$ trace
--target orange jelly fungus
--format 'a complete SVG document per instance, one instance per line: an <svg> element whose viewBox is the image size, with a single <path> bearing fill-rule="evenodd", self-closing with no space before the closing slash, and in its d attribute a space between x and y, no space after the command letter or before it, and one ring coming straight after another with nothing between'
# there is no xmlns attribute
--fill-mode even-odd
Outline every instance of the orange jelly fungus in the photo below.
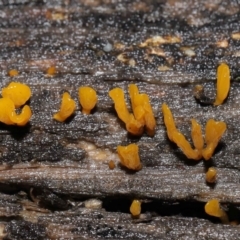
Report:
<svg viewBox="0 0 240 240"><path fill-rule="evenodd" d="M114 161L112 160L110 160L108 164L110 170L111 169L112 170L116 167Z"/></svg>
<svg viewBox="0 0 240 240"><path fill-rule="evenodd" d="M15 109L15 107L13 101L9 98L0 98L0 121L5 124L10 125L15 125L22 126L26 125L29 120L31 117L32 113L30 107L27 105L24 106L20 114L16 114Z"/></svg>
<svg viewBox="0 0 240 240"><path fill-rule="evenodd" d="M211 183L215 183L216 181L217 174L217 170L213 167L210 167L206 173L206 182Z"/></svg>
<svg viewBox="0 0 240 240"><path fill-rule="evenodd" d="M139 136L143 134L143 131L144 129L142 124L134 118L133 114L130 114L130 116L128 122L126 123L126 127L127 131L135 135Z"/></svg>
<svg viewBox="0 0 240 240"><path fill-rule="evenodd" d="M53 76L57 73L56 67L54 66L52 66L48 68L46 72L48 74L46 75Z"/></svg>
<svg viewBox="0 0 240 240"><path fill-rule="evenodd" d="M191 135L193 142L194 146L197 150L202 151L204 145L204 141L201 128L200 124L194 119L191 119L192 127L191 131Z"/></svg>
<svg viewBox="0 0 240 240"><path fill-rule="evenodd" d="M211 199L213 200L209 200L205 205L205 211L208 215L220 218L223 224L224 223L229 223L228 217L225 211L222 210L220 206L219 201L216 199Z"/></svg>
<svg viewBox="0 0 240 240"><path fill-rule="evenodd" d="M109 90L109 95L112 99L114 103L115 109L117 113L119 118L126 124L126 127L127 131L134 135L141 135L143 132L143 125L133 116L134 115L129 113L124 97L124 93L122 89L120 88L115 88L110 91Z"/></svg>
<svg viewBox="0 0 240 240"><path fill-rule="evenodd" d="M119 156L121 164L127 168L131 170L133 170L137 171L141 169L142 168L142 164L141 164L139 155L138 150L139 152L138 146L135 144L131 144L127 146L118 146L117 148L117 152Z"/></svg>
<svg viewBox="0 0 240 240"><path fill-rule="evenodd" d="M225 122L220 121L216 121L212 119L208 120L208 121L206 125L205 134L206 149L203 149L202 154L205 160L209 160L212 156L216 147L217 147L219 141L226 130L227 127Z"/></svg>
<svg viewBox="0 0 240 240"><path fill-rule="evenodd" d="M191 145L190 144L182 133L176 128L173 116L168 106L164 103L162 106L162 110L164 118L164 122L167 129L167 133L170 140L176 143L177 145L189 159L200 160L201 158L201 152L196 149L192 149Z"/></svg>
<svg viewBox="0 0 240 240"><path fill-rule="evenodd" d="M86 114L90 114L90 112L95 106L97 102L98 98L97 99L97 94L95 90L93 88L85 86L86 87L80 87L79 90L79 100L82 107L82 113Z"/></svg>
<svg viewBox="0 0 240 240"><path fill-rule="evenodd" d="M198 122L194 119L192 119L192 129L191 134L195 149L193 149L182 133L176 128L173 117L171 111L168 106L164 103L162 106L162 110L164 118L164 122L167 129L167 132L169 139L177 144L188 158L195 160L200 160L203 156L205 160L209 160L212 156L217 145L219 141L226 129L226 124L223 122L218 122L211 119L207 122L206 126L205 135L206 146L203 150L204 142L202 134L201 127Z"/></svg>
<svg viewBox="0 0 240 240"><path fill-rule="evenodd" d="M27 85L17 82L11 82L8 86L2 89L2 97L5 98L10 98L13 102L15 106L15 107L19 107L23 105L28 101L31 96L31 90Z"/></svg>
<svg viewBox="0 0 240 240"><path fill-rule="evenodd" d="M167 133L168 137L172 142L173 140L173 135L172 137L173 132L178 131L176 127L172 113L170 109L166 103L163 103L162 106L162 110L164 118L164 122L167 129Z"/></svg>
<svg viewBox="0 0 240 240"><path fill-rule="evenodd" d="M141 202L138 200L133 200L133 201L130 207L130 212L133 217L139 217L139 216L141 213Z"/></svg>
<svg viewBox="0 0 240 240"><path fill-rule="evenodd" d="M65 92L62 97L62 101L61 106L59 112L58 112L55 114L53 116L54 119L60 122L63 122L69 117L73 114L76 108L76 106L75 102L71 97L69 93Z"/></svg>
<svg viewBox="0 0 240 240"><path fill-rule="evenodd" d="M229 67L226 63L222 63L218 66L217 71L217 93L216 98L214 104L215 106L222 104L224 100L225 100L228 95L230 87L230 71Z"/></svg>
<svg viewBox="0 0 240 240"><path fill-rule="evenodd" d="M8 74L10 77L14 77L20 74L19 73L16 69L15 69L13 69L9 71Z"/></svg>
<svg viewBox="0 0 240 240"><path fill-rule="evenodd" d="M129 87L129 91L131 102L132 107L134 115L137 121L146 126L146 130L148 135L150 136L154 136L155 133L156 123L152 108L150 102L149 98L147 94L139 94L138 88L137 85L133 84L130 84Z"/></svg>
<svg viewBox="0 0 240 240"><path fill-rule="evenodd" d="M134 84L129 84L129 91L133 113L134 114L129 113L124 97L124 91L120 88L115 88L109 91L109 95L112 99L114 101L115 109L117 113L119 118L126 124L127 131L134 135L142 135L144 128L144 124L146 127L146 131L149 136L153 136L155 133L156 122L153 113L148 96L145 94L139 94L138 87Z"/></svg>
<svg viewBox="0 0 240 240"><path fill-rule="evenodd" d="M180 132L178 131L176 131L172 133L173 141L174 142L178 145L177 146L181 149L188 159L199 160L203 157L202 156L200 151L196 149L192 149L192 148L190 144L186 139L184 135Z"/></svg>
<svg viewBox="0 0 240 240"><path fill-rule="evenodd" d="M112 99L114 103L115 109L117 113L119 118L126 124L129 120L130 118L130 114L127 108L127 106L124 97L124 93L122 89L120 88L115 88L110 91L109 90L109 95Z"/></svg>

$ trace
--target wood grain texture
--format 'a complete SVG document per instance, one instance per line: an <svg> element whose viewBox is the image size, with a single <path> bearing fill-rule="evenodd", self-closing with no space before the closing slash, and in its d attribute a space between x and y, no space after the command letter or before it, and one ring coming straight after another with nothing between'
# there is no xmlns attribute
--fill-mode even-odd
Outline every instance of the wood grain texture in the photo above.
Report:
<svg viewBox="0 0 240 240"><path fill-rule="evenodd" d="M239 85L240 65L239 1L203 1L192 0L187 3L179 0L139 1L72 0L56 1L29 1L25 0L5 1L1 0L0 8L0 89L13 80L28 84L32 90L32 96L29 102L33 115L29 124L23 128L0 125L0 236L8 239L224 239L239 239L239 226L221 225L218 220L207 216L204 212L204 205L210 198L218 198L227 210L231 220L240 220L239 206L240 202L240 138L239 109L240 102ZM188 160L176 146L168 140L160 109L164 101L170 106L178 127L190 141L191 118L195 118L201 123L203 130L208 119L212 118L227 122L227 130L210 162ZM127 88L129 83L137 83L140 91L149 94L157 123L157 129L154 138L144 135L138 138L130 136L126 131L123 123L118 119L111 100L107 92L114 87L123 87L129 110L130 106ZM97 90L99 101L91 116L83 116L79 103L74 116L65 123L58 123L52 119L52 115L59 110L61 94L67 90L78 103L78 86L89 85ZM231 70L231 89L227 101L219 107L203 106L196 102L193 95L194 85L200 84L204 85L206 96L213 100L215 96L216 67L222 62L227 62ZM139 145L143 169L136 173L132 173L121 167L116 152L117 145L124 145L135 142ZM131 200L135 198L141 199L143 203L143 214L139 221L133 220L128 212ZM207 185L205 181L205 171L211 164L218 169L217 185ZM98 197L103 203L103 209L92 210L84 207L84 200ZM46 76L46 69L51 66L56 66L57 74L52 77ZM16 69L21 73L13 79L7 74L10 69ZM113 170L109 170L108 163L112 159L118 166ZM153 42L157 35L166 43Z"/></svg>

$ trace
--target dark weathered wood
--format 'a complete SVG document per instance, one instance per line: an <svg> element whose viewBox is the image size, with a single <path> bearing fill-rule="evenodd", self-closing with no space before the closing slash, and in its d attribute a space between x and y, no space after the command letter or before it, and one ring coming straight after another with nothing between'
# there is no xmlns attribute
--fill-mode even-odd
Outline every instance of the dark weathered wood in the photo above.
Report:
<svg viewBox="0 0 240 240"><path fill-rule="evenodd" d="M5 230L7 239L66 239L77 238L92 239L96 238L125 239L239 239L239 227L220 225L218 220L208 217L204 212L204 203L212 198L218 198L226 208L231 220L239 220L240 164L239 84L240 64L239 1L202 1L192 0L187 3L179 0L119 1L96 0L32 1L23 0L7 1L1 0L0 5L0 89L13 80L27 83L31 88L33 93L29 104L33 112L30 124L25 127L16 127L0 124L0 238L4 235L1 231ZM170 105L179 129L190 139L190 120L195 117L204 127L209 118L226 121L228 128L211 160L207 162L202 161L196 162L188 160L175 145L168 140L160 109L163 101ZM153 138L144 135L139 138L128 135L123 124L117 117L111 100L108 96L108 91L115 87L122 87L125 91L129 109L130 105L127 90L128 84L135 82L139 87L140 91L149 94L157 122L157 131ZM53 122L52 116L59 108L61 94L67 90L78 103L77 88L83 85L93 86L97 91L99 99L97 106L92 115L86 116L82 115L78 104L75 116L66 123ZM207 96L211 99L215 99L216 68L220 62L227 62L231 69L231 90L226 103L218 107L202 106L194 100L193 89L196 84L203 84ZM116 152L117 145L124 145L135 142L139 145L143 169L134 174L118 166L112 172L108 167L109 160L119 161ZM141 220L132 220L128 209L133 197L143 200L143 214ZM213 165L218 169L218 181L214 186L205 184L205 173L207 167ZM90 198L100 198L104 209L92 210L84 208L84 200ZM169 43L148 45L145 41L155 36L164 38ZM58 73L53 77L48 77L45 73L47 68L52 65L56 66ZM20 75L12 79L7 75L8 69L19 69ZM114 203L120 204L122 200L124 206L119 209L114 207ZM163 204L162 209L158 209L158 204ZM193 209L189 215L188 206Z"/></svg>

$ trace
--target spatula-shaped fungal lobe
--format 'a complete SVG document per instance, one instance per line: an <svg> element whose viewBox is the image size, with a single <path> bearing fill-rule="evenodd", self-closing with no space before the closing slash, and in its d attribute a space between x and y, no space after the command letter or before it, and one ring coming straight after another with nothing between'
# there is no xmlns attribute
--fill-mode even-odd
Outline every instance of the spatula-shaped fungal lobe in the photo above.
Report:
<svg viewBox="0 0 240 240"><path fill-rule="evenodd" d="M121 164L127 168L131 170L137 171L141 169L142 167L142 163L141 165L139 154L139 150L138 145L134 144L130 144L127 146L118 146L117 148L117 152L119 156Z"/></svg>
<svg viewBox="0 0 240 240"><path fill-rule="evenodd" d="M79 88L79 100L82 107L82 113L86 114L88 115L95 106L98 100L97 94L95 90L93 88L86 86L84 86Z"/></svg>
<svg viewBox="0 0 240 240"><path fill-rule="evenodd" d="M229 67L226 63L222 63L218 66L217 71L217 93L216 98L214 104L216 106L222 104L228 95L230 87L230 71Z"/></svg>
<svg viewBox="0 0 240 240"><path fill-rule="evenodd" d="M68 92L65 92L62 97L62 100L60 110L55 114L53 116L54 119L60 122L63 122L73 114L76 108L76 104L74 100L73 100Z"/></svg>
<svg viewBox="0 0 240 240"><path fill-rule="evenodd" d="M19 107L23 105L28 101L31 96L31 91L30 87L25 84L18 82L11 82L8 86L2 89L2 97L5 98L10 98L13 102L15 106L15 107Z"/></svg>

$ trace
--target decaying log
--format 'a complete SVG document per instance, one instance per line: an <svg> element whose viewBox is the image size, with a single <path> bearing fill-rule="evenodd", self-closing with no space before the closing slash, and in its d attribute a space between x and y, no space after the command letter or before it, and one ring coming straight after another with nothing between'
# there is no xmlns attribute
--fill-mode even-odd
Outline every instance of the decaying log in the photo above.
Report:
<svg viewBox="0 0 240 240"><path fill-rule="evenodd" d="M4 87L11 81L18 81L28 84L32 91L32 97L28 103L34 114L26 127L7 126L0 123L0 238L9 239L224 239L240 239L239 225L222 225L218 219L207 216L204 211L204 205L209 199L217 198L228 213L230 220L238 224L240 217L239 207L240 201L240 155L239 90L240 62L239 1L202 1L193 0L186 2L180 0L118 1L97 0L31 1L23 0L7 1L1 0L0 5L0 88ZM211 160L207 162L188 160L177 146L168 140L161 112L161 105L165 102L170 106L178 127L190 141L191 118L196 118L204 129L208 119L212 118L227 122L227 131L221 140ZM136 83L140 91L149 95L157 122L156 135L151 138L145 134L140 137L133 137L126 132L124 125L118 118L108 94L109 89L120 87L124 89L129 110L131 109L127 90L129 83ZM74 116L65 123L53 121L52 116L59 108L62 93L67 90L78 103L78 86L89 85L96 89L99 100L92 114L88 116L82 115L79 103ZM202 105L194 99L193 90L196 84L203 84L206 96L211 100L215 98L216 67L222 62L227 62L231 70L231 90L226 102L220 106ZM143 168L137 173L130 172L120 166L116 151L117 145L125 145L133 142L138 144ZM139 219L132 219L129 213L129 206L134 198L141 200L143 213ZM211 186L205 182L205 174L207 167L214 165L218 172L217 183ZM95 197L101 203L99 209L90 209L84 202ZM57 70L56 76L48 76L45 71L51 66L55 66ZM9 69L17 69L20 74L12 79L8 74ZM115 169L109 170L108 163L111 159L117 164Z"/></svg>

